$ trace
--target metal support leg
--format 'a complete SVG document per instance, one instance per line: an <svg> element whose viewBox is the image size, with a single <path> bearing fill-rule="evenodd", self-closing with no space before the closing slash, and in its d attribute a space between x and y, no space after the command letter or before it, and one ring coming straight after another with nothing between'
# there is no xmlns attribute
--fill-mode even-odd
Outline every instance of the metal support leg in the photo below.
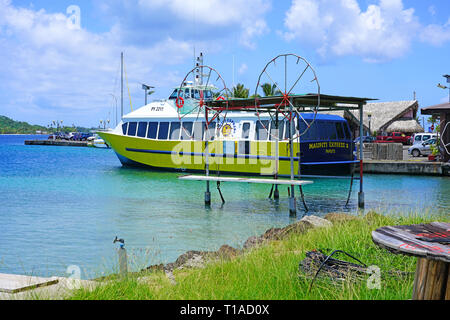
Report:
<svg viewBox="0 0 450 320"><path fill-rule="evenodd" d="M346 202L345 207L347 207L349 203L352 192L352 188L354 179L354 174L353 172L354 168L352 168L352 172L351 176L350 185L348 197Z"/></svg>
<svg viewBox="0 0 450 320"><path fill-rule="evenodd" d="M293 107L292 109L293 102L291 97L290 112L289 128L290 130L289 140L290 152L290 176L291 180L295 180L294 169L294 157L293 142L293 138L295 131L293 119ZM289 200L289 211L291 216L296 216L296 207L295 190L294 185L291 185L290 195Z"/></svg>
<svg viewBox="0 0 450 320"><path fill-rule="evenodd" d="M278 133L279 127L279 120L278 115L279 117L278 111L276 111L276 129L277 139L275 140L276 146L276 166L275 179L278 179L279 163L279 131ZM279 194L278 185L275 184L274 199L277 200L279 199Z"/></svg>
<svg viewBox="0 0 450 320"><path fill-rule="evenodd" d="M222 201L222 205L223 203L224 205L225 201L220 188L220 181L218 181L217 184L217 188Z"/></svg>
<svg viewBox="0 0 450 320"><path fill-rule="evenodd" d="M207 180L206 184L205 201L205 205L210 207L211 203L210 183L209 181L208 181ZM205 143L205 151L206 155L205 159L206 167L206 176L209 176L209 158L208 139Z"/></svg>
<svg viewBox="0 0 450 320"><path fill-rule="evenodd" d="M358 194L358 206L360 209L364 209L364 202L363 181L363 149L364 147L362 139L363 135L363 105L361 104L359 105L360 121L360 150L360 190Z"/></svg>

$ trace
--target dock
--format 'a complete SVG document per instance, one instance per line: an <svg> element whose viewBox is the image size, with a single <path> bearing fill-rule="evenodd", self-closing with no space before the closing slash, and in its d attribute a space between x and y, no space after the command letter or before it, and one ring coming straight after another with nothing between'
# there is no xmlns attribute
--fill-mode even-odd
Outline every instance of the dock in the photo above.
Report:
<svg viewBox="0 0 450 320"><path fill-rule="evenodd" d="M234 177L219 177L211 176L189 175L179 177L179 179L184 180L208 181L223 182L251 183L263 184L286 185L301 185L312 184L314 181L297 180L275 179L248 178Z"/></svg>
<svg viewBox="0 0 450 320"><path fill-rule="evenodd" d="M60 146L68 146L83 147L87 147L91 145L86 141L78 141L58 140L25 140L25 145L39 145Z"/></svg>
<svg viewBox="0 0 450 320"><path fill-rule="evenodd" d="M397 160L363 160L363 173L380 174L397 174L420 175L446 176L450 176L450 163L446 163L430 161L421 161L405 160L401 161Z"/></svg>
<svg viewBox="0 0 450 320"><path fill-rule="evenodd" d="M0 273L0 300L27 300L39 298L40 299L63 299L70 296L72 294L73 290L81 288L91 289L95 288L98 284L97 282L89 280L84 280L54 276L46 278L27 275L7 274Z"/></svg>

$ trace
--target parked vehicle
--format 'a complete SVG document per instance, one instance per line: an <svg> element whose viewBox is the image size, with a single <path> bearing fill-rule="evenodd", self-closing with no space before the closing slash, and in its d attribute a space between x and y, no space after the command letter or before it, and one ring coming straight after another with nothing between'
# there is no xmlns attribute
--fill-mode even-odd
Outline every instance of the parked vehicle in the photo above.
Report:
<svg viewBox="0 0 450 320"><path fill-rule="evenodd" d="M412 138L412 143L413 145L422 143L429 139L433 138L437 138L437 133L416 133Z"/></svg>
<svg viewBox="0 0 450 320"><path fill-rule="evenodd" d="M375 137L371 136L363 136L363 143L373 143L376 139ZM360 137L358 137L354 140L354 144L355 143L359 144L360 140Z"/></svg>
<svg viewBox="0 0 450 320"><path fill-rule="evenodd" d="M388 142L397 143L401 143L405 145L409 144L410 139L409 138L411 137L401 132L392 132L391 134L378 136L377 135L375 143L380 143L390 143Z"/></svg>
<svg viewBox="0 0 450 320"><path fill-rule="evenodd" d="M66 134L62 132L56 132L54 133L50 135L49 134L48 140L66 140Z"/></svg>
<svg viewBox="0 0 450 320"><path fill-rule="evenodd" d="M88 138L92 136L93 135L88 133L76 132L78 133L74 133L74 134L71 139L71 140L78 141L86 141L87 139Z"/></svg>
<svg viewBox="0 0 450 320"><path fill-rule="evenodd" d="M437 140L436 138L432 138L425 141L425 142L413 144L408 150L408 154L414 156L412 157L426 156L431 154L432 153L431 149L431 145L436 144Z"/></svg>

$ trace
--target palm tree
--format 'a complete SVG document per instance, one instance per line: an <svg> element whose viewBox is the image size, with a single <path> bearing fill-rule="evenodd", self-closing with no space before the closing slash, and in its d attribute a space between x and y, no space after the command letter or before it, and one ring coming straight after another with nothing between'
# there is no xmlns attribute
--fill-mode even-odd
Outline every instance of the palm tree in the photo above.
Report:
<svg viewBox="0 0 450 320"><path fill-rule="evenodd" d="M243 84L238 83L233 89L233 96L236 98L248 98L249 96L249 89L245 88Z"/></svg>
<svg viewBox="0 0 450 320"><path fill-rule="evenodd" d="M281 95L282 93L275 84L273 85L272 85L269 83L265 83L261 85L261 87L263 90L263 92L266 97L270 96Z"/></svg>

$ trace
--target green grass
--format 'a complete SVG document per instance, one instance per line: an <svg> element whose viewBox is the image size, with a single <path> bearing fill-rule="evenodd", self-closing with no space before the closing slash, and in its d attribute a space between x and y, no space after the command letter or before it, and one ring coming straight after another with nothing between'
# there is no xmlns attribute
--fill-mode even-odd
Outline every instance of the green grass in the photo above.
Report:
<svg viewBox="0 0 450 320"><path fill-rule="evenodd" d="M272 242L262 247L250 251L231 260L224 260L212 262L202 269L175 270L174 274L177 284L173 286L162 272L134 274L125 280L112 280L105 282L92 291L82 289L75 292L71 299L92 299L96 300L123 299L197 299L201 300L244 299L290 300L303 299L351 299L382 299L394 300L401 299L410 299L412 295L413 276L417 258L393 254L376 246L371 240L371 232L380 226L425 223L433 221L449 221L448 217L410 215L402 217L389 217L370 213L356 220L334 224L331 228L322 228L312 229L303 234L294 234L283 240ZM299 273L298 266L308 250L319 249L339 249L348 252L369 266L376 265L381 269L381 289L368 289L366 279L358 281L335 282L323 277L317 279L310 293L308 290L311 280ZM388 272L394 270L410 272L407 276L390 276ZM143 276L149 277L145 284L136 279ZM349 261L345 256L336 256L340 258Z"/></svg>

